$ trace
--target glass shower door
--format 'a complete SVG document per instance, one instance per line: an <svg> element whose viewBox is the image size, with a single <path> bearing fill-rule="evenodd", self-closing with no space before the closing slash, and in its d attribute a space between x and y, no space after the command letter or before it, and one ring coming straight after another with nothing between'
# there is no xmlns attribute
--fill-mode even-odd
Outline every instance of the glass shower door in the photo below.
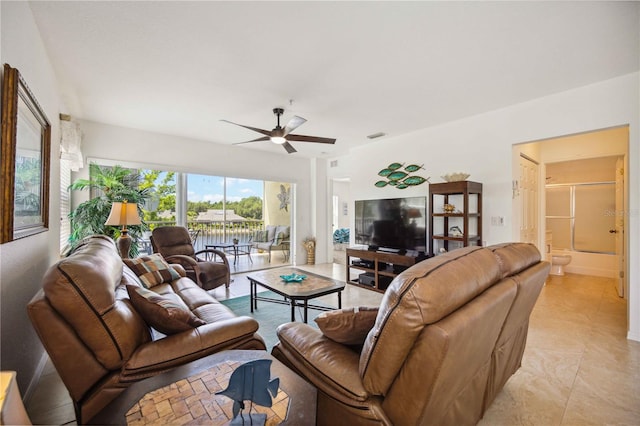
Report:
<svg viewBox="0 0 640 426"><path fill-rule="evenodd" d="M575 250L587 252L611 254L615 254L615 213L616 209L615 202L615 184L609 183L582 185L575 186L575 213L574 236L574 246Z"/></svg>

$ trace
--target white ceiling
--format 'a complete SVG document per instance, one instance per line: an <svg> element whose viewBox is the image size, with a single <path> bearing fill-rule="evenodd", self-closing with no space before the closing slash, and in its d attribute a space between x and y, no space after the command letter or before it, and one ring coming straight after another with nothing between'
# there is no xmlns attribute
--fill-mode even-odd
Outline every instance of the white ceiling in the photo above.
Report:
<svg viewBox="0 0 640 426"><path fill-rule="evenodd" d="M272 107L285 107L284 124L294 113L309 120L293 133L338 138L335 145L291 142L299 152L292 155L329 157L346 153L349 148L368 143L367 135L383 131L390 137L638 71L640 62L640 3L630 2L226 2L143 1L137 2L31 1L31 7L63 90L66 111L78 118L226 144L254 139L262 135L219 121L223 119L269 130L276 125ZM241 146L286 154L283 148L266 141Z"/></svg>

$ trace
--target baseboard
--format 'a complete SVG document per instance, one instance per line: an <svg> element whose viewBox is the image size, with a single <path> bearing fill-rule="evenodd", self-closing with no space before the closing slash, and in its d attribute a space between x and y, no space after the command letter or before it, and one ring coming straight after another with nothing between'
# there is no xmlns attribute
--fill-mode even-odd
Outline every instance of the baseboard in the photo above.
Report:
<svg viewBox="0 0 640 426"><path fill-rule="evenodd" d="M627 339L635 341L640 342L640 334L634 333L629 332L627 335Z"/></svg>
<svg viewBox="0 0 640 426"><path fill-rule="evenodd" d="M611 278L617 278L617 272L608 269L592 268L588 267L574 266L568 265L564 267L565 272L577 274L582 275L586 275L602 277Z"/></svg>
<svg viewBox="0 0 640 426"><path fill-rule="evenodd" d="M39 362L26 390L23 394L23 402L25 406L32 396L42 376L44 370L49 359L48 354L44 349Z"/></svg>

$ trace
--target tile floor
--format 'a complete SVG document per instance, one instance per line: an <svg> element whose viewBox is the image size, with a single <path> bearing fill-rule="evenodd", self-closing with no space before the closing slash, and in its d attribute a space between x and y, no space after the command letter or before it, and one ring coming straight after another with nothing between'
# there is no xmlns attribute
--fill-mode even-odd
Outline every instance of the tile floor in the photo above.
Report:
<svg viewBox="0 0 640 426"><path fill-rule="evenodd" d="M563 277L551 276L544 288L531 317L528 341L521 368L507 383L479 424L483 426L494 425L640 425L640 343L626 340L626 305L624 300L617 297L613 279L568 274ZM75 424L73 409L66 391L54 369L49 365L27 406L27 410L34 424ZM343 306L379 304L382 294L348 285L343 296ZM237 273L230 289L219 288L211 292L219 299L230 298L248 294L249 288L245 273ZM304 265L299 268L342 279L345 275L344 265L331 264ZM271 266L279 265L277 259Z"/></svg>

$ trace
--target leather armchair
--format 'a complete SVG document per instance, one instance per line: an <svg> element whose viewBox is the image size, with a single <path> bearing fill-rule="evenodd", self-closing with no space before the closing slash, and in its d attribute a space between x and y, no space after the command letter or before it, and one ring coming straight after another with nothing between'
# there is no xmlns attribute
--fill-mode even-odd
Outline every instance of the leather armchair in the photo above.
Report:
<svg viewBox="0 0 640 426"><path fill-rule="evenodd" d="M510 243L487 248L467 247L420 262L397 276L386 291L373 326L364 340L362 347L347 346L330 339L317 329L302 323L286 323L277 328L279 343L273 347L272 354L318 388L317 425L475 425L511 375L519 368L526 342L529 316L549 272L550 263L541 261L539 251L532 244Z"/></svg>
<svg viewBox="0 0 640 426"><path fill-rule="evenodd" d="M225 254L219 250L209 249L196 252L193 246L191 237L187 228L179 226L166 226L157 228L152 231L151 242L154 252L161 254L167 262L180 264L185 270L188 276L201 287L206 290L210 290L222 285L229 287L231 280L229 263Z"/></svg>

